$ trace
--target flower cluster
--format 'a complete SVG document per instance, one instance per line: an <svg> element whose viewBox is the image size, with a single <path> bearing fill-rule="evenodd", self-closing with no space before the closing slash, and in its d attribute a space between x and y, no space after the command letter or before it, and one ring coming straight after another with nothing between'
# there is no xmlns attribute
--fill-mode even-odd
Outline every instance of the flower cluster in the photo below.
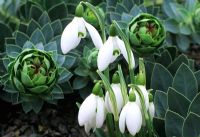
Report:
<svg viewBox="0 0 200 137"><path fill-rule="evenodd" d="M129 98L128 100L124 100L123 97L121 86L122 86L118 80L115 80L111 85L114 95L116 102L116 108L115 107L113 104L111 95L109 91L105 91L105 97L103 97L102 93L103 93L101 88L99 82L96 84L91 95L88 96L84 101L80 107L78 115L79 126L85 126L85 131L89 134L90 129L102 128L107 113L110 113L114 115L116 109L117 109L117 114L119 117L118 122L119 120L119 125L118 125L121 132L122 133L126 132L125 131L126 127L131 135L136 135L140 130L142 126L145 126L145 121L144 114L142 106L142 102L139 96L138 92L141 92L143 97L146 99L144 100L145 104L146 110L149 114L151 119L153 118L155 112L154 105L152 101L152 97L151 95L146 89L144 85L139 85L135 86L138 88L131 87L129 92L129 96L126 94ZM98 91L97 88L97 84L98 86ZM96 94L96 93L100 93L101 94Z"/></svg>

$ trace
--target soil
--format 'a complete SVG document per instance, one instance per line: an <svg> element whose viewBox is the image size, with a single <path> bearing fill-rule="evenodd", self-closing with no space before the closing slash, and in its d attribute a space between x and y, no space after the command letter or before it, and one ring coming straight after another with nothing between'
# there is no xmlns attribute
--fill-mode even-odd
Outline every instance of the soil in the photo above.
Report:
<svg viewBox="0 0 200 137"><path fill-rule="evenodd" d="M45 104L45 105L39 114L35 114L34 112L31 112L27 114L24 113L20 105L14 106L8 103L1 101L0 102L0 106L1 110L0 115L0 136L5 137L87 137L87 136L84 131L83 127L79 127L78 125L77 118L78 109L76 105L77 101L81 102L80 96L76 94L72 94L65 97L65 100L59 101L58 105L57 106Z"/></svg>

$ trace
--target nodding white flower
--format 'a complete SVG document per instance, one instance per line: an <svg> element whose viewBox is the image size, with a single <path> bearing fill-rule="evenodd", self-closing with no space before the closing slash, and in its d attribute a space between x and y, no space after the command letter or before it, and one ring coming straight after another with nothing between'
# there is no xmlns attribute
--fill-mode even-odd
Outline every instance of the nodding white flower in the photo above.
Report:
<svg viewBox="0 0 200 137"><path fill-rule="evenodd" d="M122 134L123 133L125 132L125 128L126 126L128 130L131 135L133 136L140 131L142 124L142 115L141 111L139 107L136 103L137 102L131 102L129 101L124 107L121 112L119 119L119 128Z"/></svg>
<svg viewBox="0 0 200 137"><path fill-rule="evenodd" d="M124 105L123 97L122 94L120 84L111 84L111 86L113 90L116 100L118 113L119 114L121 110ZM109 93L107 90L105 97L105 106L108 112L114 114L114 106L112 104Z"/></svg>
<svg viewBox="0 0 200 137"><path fill-rule="evenodd" d="M141 85L138 85L138 86L141 91L143 95L145 100L144 100L146 108L147 111L149 108L149 100L148 91L147 91L145 86ZM135 91L136 98L136 102L141 109L142 109L140 98L139 94L136 92Z"/></svg>
<svg viewBox="0 0 200 137"><path fill-rule="evenodd" d="M63 53L64 54L68 53L71 50L77 47L79 44L81 40L81 38L85 38L86 36L86 30L88 31L93 42L95 46L95 47L99 49L103 44L102 40L97 30L91 25L85 21L83 17L74 17L74 19L67 25L62 34L61 39L61 49Z"/></svg>
<svg viewBox="0 0 200 137"><path fill-rule="evenodd" d="M155 107L153 102L150 102L149 105L149 113L152 120L155 114Z"/></svg>
<svg viewBox="0 0 200 137"><path fill-rule="evenodd" d="M100 49L98 54L97 61L98 69L101 71L105 70L109 65L109 64L114 62L119 55L122 54L128 63L128 56L124 42L117 36L109 36L109 38L108 39ZM135 65L135 60L132 52L131 51L132 62L133 68Z"/></svg>
<svg viewBox="0 0 200 137"><path fill-rule="evenodd" d="M87 97L81 105L79 110L78 117L78 121L80 126L85 126L85 130L88 135L91 129L100 128L102 127L105 120L106 115L105 106L104 102L103 97L98 96L92 93Z"/></svg>

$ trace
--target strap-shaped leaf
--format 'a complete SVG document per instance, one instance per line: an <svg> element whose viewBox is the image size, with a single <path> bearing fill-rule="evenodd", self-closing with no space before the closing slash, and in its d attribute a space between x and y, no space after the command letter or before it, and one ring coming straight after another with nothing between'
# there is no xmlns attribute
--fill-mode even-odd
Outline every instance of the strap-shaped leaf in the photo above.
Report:
<svg viewBox="0 0 200 137"><path fill-rule="evenodd" d="M172 83L174 89L178 91L178 92L182 94L191 101L195 97L198 92L198 86L197 81L194 74L190 68L185 64L182 64L177 71L174 78L173 83L173 85Z"/></svg>
<svg viewBox="0 0 200 137"><path fill-rule="evenodd" d="M54 33L52 27L51 28L50 24L46 24L42 29L42 32L47 43L54 37Z"/></svg>
<svg viewBox="0 0 200 137"><path fill-rule="evenodd" d="M200 123L199 125L200 121L200 116L192 112L190 112L186 119L185 119L182 130L183 134L182 132L182 137L199 137L200 133Z"/></svg>
<svg viewBox="0 0 200 137"><path fill-rule="evenodd" d="M167 100L167 94L165 92L161 91L158 90L158 92L157 90L154 96L154 103L156 112L156 116L162 118L166 117L165 116L166 111L168 107Z"/></svg>
<svg viewBox="0 0 200 137"><path fill-rule="evenodd" d="M70 72L65 68L61 67L60 69L59 67L58 74L59 72L59 77L58 82L59 84L63 83L67 81L71 78L73 74Z"/></svg>
<svg viewBox="0 0 200 137"><path fill-rule="evenodd" d="M188 59L186 55L182 54L176 58L168 67L168 69L171 73L173 76L175 74L177 70L180 66L180 65L184 63L184 64L188 65L189 61L188 63Z"/></svg>
<svg viewBox="0 0 200 137"><path fill-rule="evenodd" d="M184 118L177 113L169 110L167 110L165 120L165 126L166 136L169 137L181 137L182 135L182 128L184 120Z"/></svg>
<svg viewBox="0 0 200 137"><path fill-rule="evenodd" d="M172 85L173 78L171 74L163 65L155 63L157 64L155 66L152 73L151 84L151 88L153 88L155 90L160 90L166 92L167 92L168 88Z"/></svg>
<svg viewBox="0 0 200 137"><path fill-rule="evenodd" d="M6 51L8 56L12 58L16 58L22 51L22 48L16 45L11 44L7 44L6 47Z"/></svg>
<svg viewBox="0 0 200 137"><path fill-rule="evenodd" d="M28 35L27 35L24 33L17 31L16 34L16 44L20 46L21 47L23 47L26 42L30 40L29 39Z"/></svg>
<svg viewBox="0 0 200 137"><path fill-rule="evenodd" d="M42 30L36 29L32 34L30 38L30 41L34 43L32 44L45 43L45 39L43 33L40 31Z"/></svg>
<svg viewBox="0 0 200 137"><path fill-rule="evenodd" d="M170 110L177 113L183 117L186 117L187 115L187 114L189 107L190 103L191 103L185 96L174 89L173 88L169 88L167 95L167 99L169 110Z"/></svg>

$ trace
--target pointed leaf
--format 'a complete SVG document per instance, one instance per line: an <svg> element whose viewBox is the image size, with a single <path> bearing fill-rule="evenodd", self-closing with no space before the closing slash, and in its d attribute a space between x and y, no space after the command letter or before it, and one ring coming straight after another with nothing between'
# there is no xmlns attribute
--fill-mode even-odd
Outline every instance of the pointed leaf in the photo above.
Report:
<svg viewBox="0 0 200 137"><path fill-rule="evenodd" d="M42 33L39 29L36 29L32 34L30 38L30 41L34 43L32 44L45 43L45 39L43 34Z"/></svg>

